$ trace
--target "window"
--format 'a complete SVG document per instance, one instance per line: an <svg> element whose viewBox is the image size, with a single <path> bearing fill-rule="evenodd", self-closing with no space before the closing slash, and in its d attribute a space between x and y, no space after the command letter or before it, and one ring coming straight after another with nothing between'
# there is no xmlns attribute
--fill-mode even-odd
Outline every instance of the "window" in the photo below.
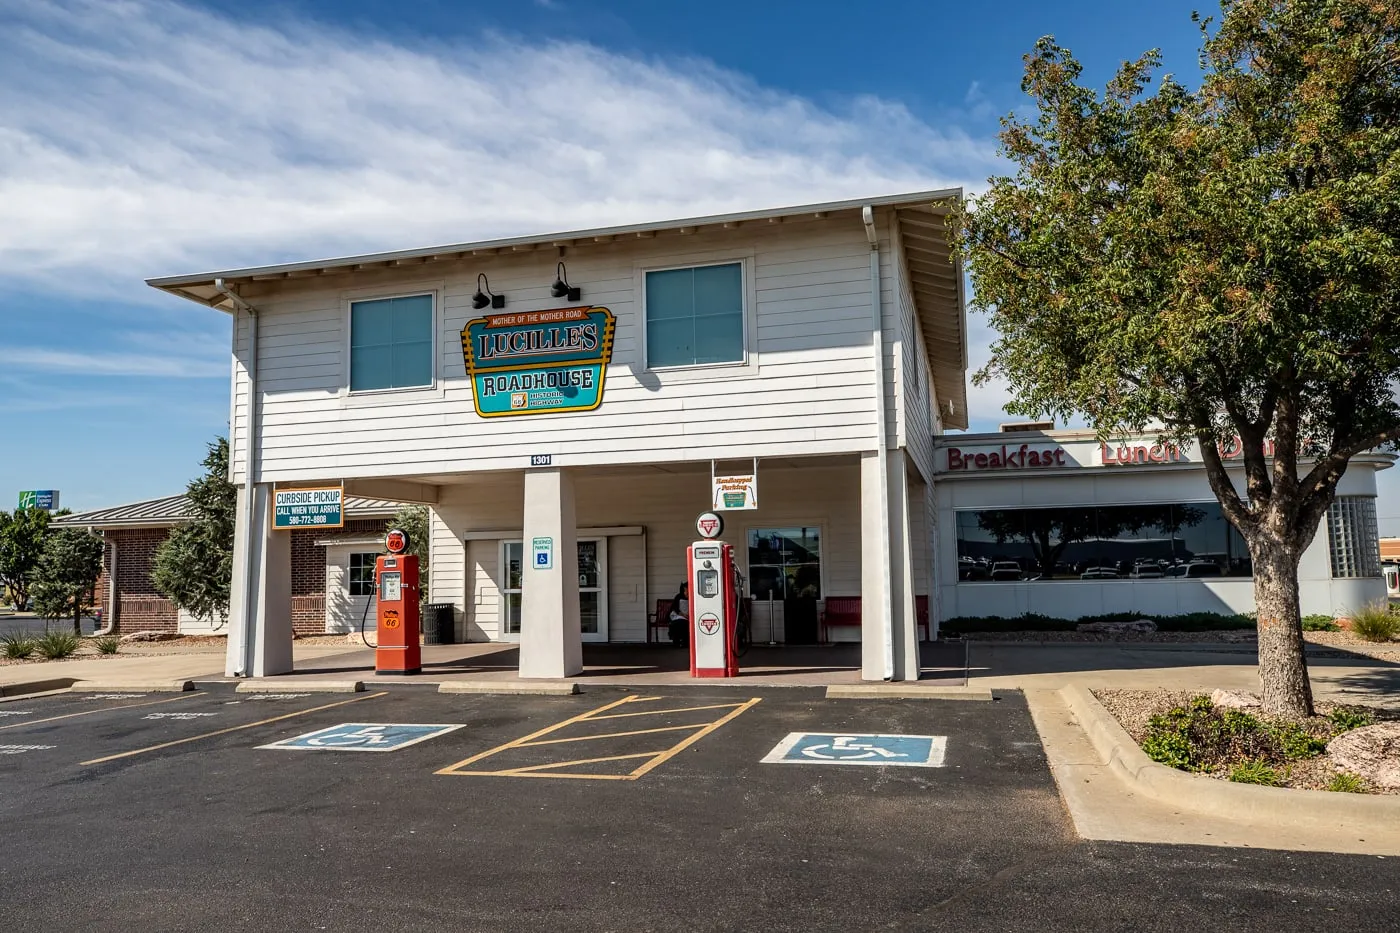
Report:
<svg viewBox="0 0 1400 933"><path fill-rule="evenodd" d="M743 263L734 263L645 272L647 365L651 368L743 362L745 357Z"/></svg>
<svg viewBox="0 0 1400 933"><path fill-rule="evenodd" d="M821 598L820 548L820 529L813 527L782 528L749 530L748 538L749 591L752 598L782 600L793 597Z"/></svg>
<svg viewBox="0 0 1400 933"><path fill-rule="evenodd" d="M350 390L359 391L431 386L433 382L433 297L428 295L351 302L350 310Z"/></svg>
<svg viewBox="0 0 1400 933"><path fill-rule="evenodd" d="M521 632L521 599L523 575L523 541L508 541L503 543L503 574L502 596L503 600L501 622L504 634L517 635Z"/></svg>
<svg viewBox="0 0 1400 933"><path fill-rule="evenodd" d="M1328 510L1328 524L1332 577L1337 578L1356 578L1381 576L1381 570L1376 508L1374 499L1368 497L1348 496L1336 498Z"/></svg>
<svg viewBox="0 0 1400 933"><path fill-rule="evenodd" d="M375 595L375 569L377 554L373 553L351 553L350 558L348 582L350 597L367 597Z"/></svg>
<svg viewBox="0 0 1400 933"><path fill-rule="evenodd" d="M1226 521L1217 502L1030 509L995 509L956 512L960 581L1161 580L1252 576L1252 564L1242 536Z"/></svg>

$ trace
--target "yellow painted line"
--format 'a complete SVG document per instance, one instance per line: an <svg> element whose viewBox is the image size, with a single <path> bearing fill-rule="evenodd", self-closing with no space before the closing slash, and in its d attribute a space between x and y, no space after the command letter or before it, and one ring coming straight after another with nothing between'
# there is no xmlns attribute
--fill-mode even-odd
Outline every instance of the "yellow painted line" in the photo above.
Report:
<svg viewBox="0 0 1400 933"><path fill-rule="evenodd" d="M639 778L707 735L715 731L761 701L761 698L753 698L736 709L683 741L632 772L629 776L633 779Z"/></svg>
<svg viewBox="0 0 1400 933"><path fill-rule="evenodd" d="M562 728L587 719L594 714L632 702L651 699L628 696L593 710L570 718L558 723L546 727L528 735L511 741L435 771L438 775L458 773L457 769L461 768L496 754L534 740Z"/></svg>
<svg viewBox="0 0 1400 933"><path fill-rule="evenodd" d="M602 720L642 716L661 715L665 714L718 709L730 709L740 705L740 703L731 703L727 704L720 704L682 708L654 710L650 710L642 712L615 714L603 716L590 717L596 720ZM660 699L658 698L645 698L649 699Z"/></svg>
<svg viewBox="0 0 1400 933"><path fill-rule="evenodd" d="M272 723L364 700L387 695L387 691L362 695L348 699L308 709L285 714L254 722L226 728L195 736L176 740L144 748L86 761L79 763L84 766L103 763L200 740Z"/></svg>
<svg viewBox="0 0 1400 933"><path fill-rule="evenodd" d="M672 726L594 735L589 735L555 739L549 739L531 742L520 743L515 747L534 747L583 741L658 733L671 731L688 730L702 728L705 724Z"/></svg>
<svg viewBox="0 0 1400 933"><path fill-rule="evenodd" d="M543 771L570 766L626 760L649 757L658 754L657 752L636 753L581 759L523 767L499 772L491 772L495 774L507 776Z"/></svg>
<svg viewBox="0 0 1400 933"><path fill-rule="evenodd" d="M118 706L105 706L42 719L20 722L0 727L0 731L45 723L104 712L144 707L188 698L198 695L192 691L173 697L141 703L129 704Z"/></svg>

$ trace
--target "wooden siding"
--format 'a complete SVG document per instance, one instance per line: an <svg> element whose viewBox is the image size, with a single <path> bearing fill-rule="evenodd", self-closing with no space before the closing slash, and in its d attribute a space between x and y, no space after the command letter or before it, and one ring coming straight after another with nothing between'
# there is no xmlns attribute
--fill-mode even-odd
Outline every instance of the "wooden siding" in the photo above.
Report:
<svg viewBox="0 0 1400 933"><path fill-rule="evenodd" d="M245 295L259 310L258 379L262 393L261 480L277 482L457 473L521 468L531 453L553 453L557 465L682 461L855 452L874 448L874 383L870 347L869 247L859 220L845 216L570 247L564 261L588 304L611 308L619 322L602 408L594 412L485 420L474 413L458 332L476 313L470 305L478 271L487 273L493 290L508 297L507 311L519 312L560 306L548 294L558 250L546 249L266 285ZM644 369L641 287L643 266L744 259L749 303L749 365L657 373ZM346 303L351 299L434 290L438 300L437 384L430 389L351 395L347 392ZM901 287L886 215L880 217L888 443L899 437L899 413L905 394L896 390L901 345L910 340L895 303ZM240 363L247 351L247 318L240 315L235 337L235 480L242 482L248 389Z"/></svg>

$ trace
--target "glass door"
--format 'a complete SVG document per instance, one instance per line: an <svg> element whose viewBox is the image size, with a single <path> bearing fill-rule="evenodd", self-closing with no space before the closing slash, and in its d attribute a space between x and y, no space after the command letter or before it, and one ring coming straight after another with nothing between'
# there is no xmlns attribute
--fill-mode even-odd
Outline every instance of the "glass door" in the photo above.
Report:
<svg viewBox="0 0 1400 933"><path fill-rule="evenodd" d="M579 538L577 542L581 637L584 642L606 642L608 638L607 587L607 538ZM523 546L522 541L503 541L502 545L501 640L518 641L520 635L523 576L522 572Z"/></svg>

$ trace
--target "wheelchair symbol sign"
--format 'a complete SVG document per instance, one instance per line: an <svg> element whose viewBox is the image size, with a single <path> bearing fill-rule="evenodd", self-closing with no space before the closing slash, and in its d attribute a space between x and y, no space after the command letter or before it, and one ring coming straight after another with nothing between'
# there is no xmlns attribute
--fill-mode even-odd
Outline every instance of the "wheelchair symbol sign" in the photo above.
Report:
<svg viewBox="0 0 1400 933"><path fill-rule="evenodd" d="M947 740L945 736L898 735L845 733L790 733L761 760L765 763L789 763L931 767L943 767Z"/></svg>
<svg viewBox="0 0 1400 933"><path fill-rule="evenodd" d="M465 724L389 724L345 723L258 747L264 749L325 750L382 752L397 750L463 728Z"/></svg>

